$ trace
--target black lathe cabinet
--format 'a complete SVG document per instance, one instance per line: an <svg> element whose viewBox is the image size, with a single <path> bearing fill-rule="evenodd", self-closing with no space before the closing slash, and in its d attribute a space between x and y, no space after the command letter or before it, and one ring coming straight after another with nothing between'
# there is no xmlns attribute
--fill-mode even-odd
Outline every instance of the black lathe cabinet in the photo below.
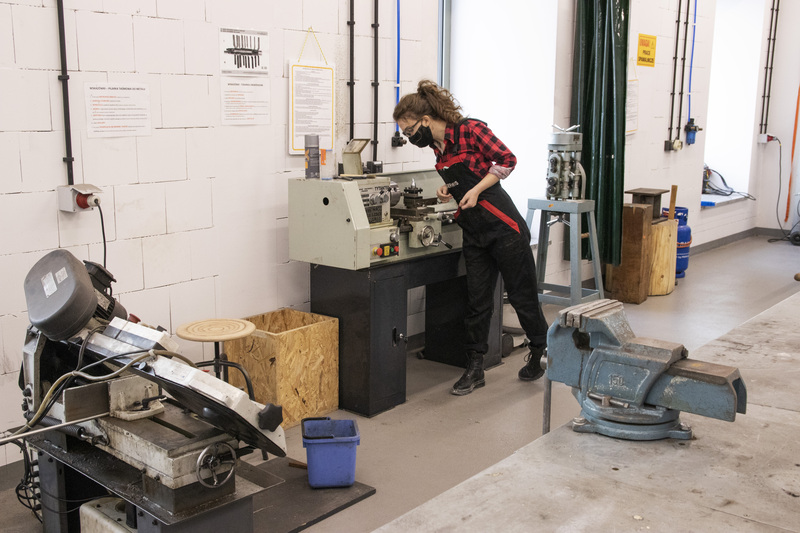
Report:
<svg viewBox="0 0 800 533"><path fill-rule="evenodd" d="M465 368L466 361L464 325L467 303L464 262L460 251L455 250L410 260L391 263L356 271L312 264L310 278L311 312L339 318L339 408L371 417L406 401L407 290L426 285L425 359ZM493 315L490 329L489 348L485 358L485 368L501 364L502 283L496 283ZM453 372L454 383L459 372Z"/></svg>

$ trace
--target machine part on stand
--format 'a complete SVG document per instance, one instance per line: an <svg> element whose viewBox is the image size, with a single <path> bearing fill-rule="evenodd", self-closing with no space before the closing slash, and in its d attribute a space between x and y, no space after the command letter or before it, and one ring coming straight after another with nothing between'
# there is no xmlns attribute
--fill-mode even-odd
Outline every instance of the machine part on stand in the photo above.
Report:
<svg viewBox="0 0 800 533"><path fill-rule="evenodd" d="M554 125L559 131L552 134L551 142L547 145L549 150L546 195L548 199L581 199L585 191L585 177L583 169L579 162L582 148L582 134L572 131L579 127L573 126L565 130Z"/></svg>
<svg viewBox="0 0 800 533"><path fill-rule="evenodd" d="M547 375L549 379L568 384L583 410L572 425L574 431L600 434L631 440L654 440L666 438L689 439L692 435L691 429L679 420L681 411L733 422L736 414L746 412L746 388L737 368L688 359L685 347L677 343L636 337L630 327L621 303L614 300L603 299L564 309L548 331Z"/></svg>

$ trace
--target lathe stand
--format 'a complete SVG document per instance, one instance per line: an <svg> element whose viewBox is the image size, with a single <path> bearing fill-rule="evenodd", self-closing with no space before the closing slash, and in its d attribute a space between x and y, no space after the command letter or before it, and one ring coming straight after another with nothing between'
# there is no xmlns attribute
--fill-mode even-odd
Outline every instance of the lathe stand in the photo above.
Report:
<svg viewBox="0 0 800 533"><path fill-rule="evenodd" d="M311 312L339 318L339 408L371 417L406 401L407 291L413 287L426 286L425 359L457 366L464 368L466 361L464 324L467 302L464 262L460 249L359 270L350 270L320 265L311 265ZM488 351L484 360L485 369L501 363L502 283L498 282L495 288L494 309L491 321Z"/></svg>

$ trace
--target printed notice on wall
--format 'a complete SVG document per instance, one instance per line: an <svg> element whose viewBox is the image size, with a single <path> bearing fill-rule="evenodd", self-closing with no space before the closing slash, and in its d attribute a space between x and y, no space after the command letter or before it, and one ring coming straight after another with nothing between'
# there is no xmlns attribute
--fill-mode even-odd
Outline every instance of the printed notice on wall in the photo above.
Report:
<svg viewBox="0 0 800 533"><path fill-rule="evenodd" d="M269 59L269 45L268 32L225 28L220 28L219 33L220 55L220 70L222 74L237 75L257 75L266 76L270 73L268 69Z"/></svg>
<svg viewBox="0 0 800 533"><path fill-rule="evenodd" d="M151 112L149 86L139 84L108 84L87 82L85 86L85 98L87 121L87 136L91 138L104 137L146 136L151 134Z"/></svg>
<svg viewBox="0 0 800 533"><path fill-rule="evenodd" d="M655 65L656 49L656 36L642 34L638 34L637 65L643 66L654 67Z"/></svg>
<svg viewBox="0 0 800 533"><path fill-rule="evenodd" d="M334 130L334 68L330 65L312 65L295 63L290 65L290 139L289 154L304 154L305 135L314 134L319 136L319 149L333 150Z"/></svg>
<svg viewBox="0 0 800 533"><path fill-rule="evenodd" d="M638 128L638 117L639 95L639 79L632 79L627 81L626 96L626 136L636 132Z"/></svg>
<svg viewBox="0 0 800 533"><path fill-rule="evenodd" d="M224 125L270 124L270 87L268 78L245 76L221 76L221 83L222 115L221 120Z"/></svg>

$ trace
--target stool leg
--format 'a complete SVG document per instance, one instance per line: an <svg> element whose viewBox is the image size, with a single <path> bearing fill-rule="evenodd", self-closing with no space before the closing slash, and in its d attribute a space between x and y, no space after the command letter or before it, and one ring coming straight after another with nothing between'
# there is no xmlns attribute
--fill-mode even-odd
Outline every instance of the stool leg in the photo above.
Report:
<svg viewBox="0 0 800 533"><path fill-rule="evenodd" d="M213 367L215 375L220 380L221 372L221 367L219 363L220 359L220 343L215 341L214 346L214 363Z"/></svg>
<svg viewBox="0 0 800 533"><path fill-rule="evenodd" d="M601 265L595 218L595 214L594 211L589 211L589 234L593 265L595 284L598 291L598 295L600 299L604 299L604 290L603 286Z"/></svg>

